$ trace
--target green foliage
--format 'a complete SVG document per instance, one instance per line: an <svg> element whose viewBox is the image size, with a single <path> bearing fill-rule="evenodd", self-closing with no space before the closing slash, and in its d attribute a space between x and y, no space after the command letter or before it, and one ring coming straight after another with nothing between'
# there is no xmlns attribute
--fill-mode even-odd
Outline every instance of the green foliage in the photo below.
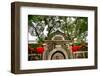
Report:
<svg viewBox="0 0 100 76"><path fill-rule="evenodd" d="M82 44L79 42L75 43L72 44L76 46L78 46Z"/></svg>
<svg viewBox="0 0 100 76"><path fill-rule="evenodd" d="M38 22L43 20L45 16L38 16L28 15L28 21L33 20L31 21Z"/></svg>
<svg viewBox="0 0 100 76"><path fill-rule="evenodd" d="M86 40L87 33L88 29L88 18L86 17L78 17L64 16L49 16L35 15L29 15L28 18L29 26L32 26L32 22L34 22L36 24L35 31L38 37L38 41L39 43L43 42L44 39L48 37L50 37L50 36L52 32L57 30L58 29L59 29L64 32L67 36L66 39L73 40L75 38L79 39L80 40ZM43 36L44 34L40 32L43 32L46 26L48 26L47 31L48 31L47 36L43 37L45 36Z"/></svg>
<svg viewBox="0 0 100 76"><path fill-rule="evenodd" d="M36 48L39 47L39 44L30 44L28 45L32 48Z"/></svg>

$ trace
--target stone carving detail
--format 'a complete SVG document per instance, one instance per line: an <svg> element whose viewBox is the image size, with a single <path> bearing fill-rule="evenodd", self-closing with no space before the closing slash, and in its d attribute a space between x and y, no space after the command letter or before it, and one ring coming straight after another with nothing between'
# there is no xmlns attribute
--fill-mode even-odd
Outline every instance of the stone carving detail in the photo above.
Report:
<svg viewBox="0 0 100 76"><path fill-rule="evenodd" d="M63 36L61 35L56 35L51 39L54 40L65 40Z"/></svg>

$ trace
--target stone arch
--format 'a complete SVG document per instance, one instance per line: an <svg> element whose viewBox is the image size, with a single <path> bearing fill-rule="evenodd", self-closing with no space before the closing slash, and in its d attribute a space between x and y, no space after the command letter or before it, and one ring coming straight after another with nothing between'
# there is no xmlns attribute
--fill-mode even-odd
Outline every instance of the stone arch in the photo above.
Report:
<svg viewBox="0 0 100 76"><path fill-rule="evenodd" d="M65 50L62 48L56 48L54 49L49 53L48 60L53 60L52 57L54 54L55 53L59 53L59 55L65 56L63 58L59 57L59 58L64 59L68 59L68 55L66 51L67 50Z"/></svg>

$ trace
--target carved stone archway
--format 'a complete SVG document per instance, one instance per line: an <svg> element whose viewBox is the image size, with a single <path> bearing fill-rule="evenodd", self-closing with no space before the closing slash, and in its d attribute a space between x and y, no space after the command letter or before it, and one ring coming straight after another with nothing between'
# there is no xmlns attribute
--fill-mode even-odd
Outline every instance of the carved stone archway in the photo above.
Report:
<svg viewBox="0 0 100 76"><path fill-rule="evenodd" d="M44 50L43 54L42 58L43 56L43 60L53 60L64 59L68 59L72 58L71 55L72 57L71 52L68 48L66 44L67 44L71 41L67 40L66 39L65 34L61 32L59 30L55 32L50 35L50 37L48 37L48 39L43 42L45 42L47 46L43 48L45 48L45 52Z"/></svg>
<svg viewBox="0 0 100 76"><path fill-rule="evenodd" d="M48 60L55 60L58 59L56 60L61 59L68 59L68 55L66 51L67 50L62 49L64 48L58 47L60 48L56 48L54 49L49 53Z"/></svg>

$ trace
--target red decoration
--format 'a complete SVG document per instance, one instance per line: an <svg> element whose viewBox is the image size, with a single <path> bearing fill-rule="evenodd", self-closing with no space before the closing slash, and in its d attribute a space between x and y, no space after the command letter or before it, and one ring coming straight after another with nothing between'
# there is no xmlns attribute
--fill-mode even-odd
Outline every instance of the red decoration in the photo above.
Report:
<svg viewBox="0 0 100 76"><path fill-rule="evenodd" d="M43 54L44 50L44 48L42 47L37 47L37 51L39 54Z"/></svg>
<svg viewBox="0 0 100 76"><path fill-rule="evenodd" d="M75 52L79 51L80 50L80 46L72 46L72 51Z"/></svg>

